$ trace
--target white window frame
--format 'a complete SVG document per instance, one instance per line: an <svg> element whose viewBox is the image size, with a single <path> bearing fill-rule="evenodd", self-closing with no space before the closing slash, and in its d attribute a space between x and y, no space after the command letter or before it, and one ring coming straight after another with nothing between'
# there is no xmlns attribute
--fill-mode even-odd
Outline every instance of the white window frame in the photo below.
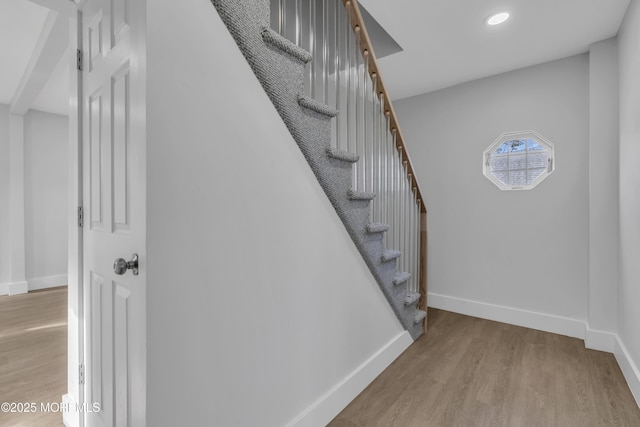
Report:
<svg viewBox="0 0 640 427"><path fill-rule="evenodd" d="M483 153L483 175L502 190L528 190L532 189L547 178L555 169L555 160L554 147L553 143L534 131L520 131L504 133L497 138ZM545 148L547 155L547 159L548 163L546 171L536 178L532 183L525 185L519 185L515 186L505 183L499 179L491 172L490 163L491 155L503 144L509 140L532 139ZM508 170L511 171L510 167Z"/></svg>

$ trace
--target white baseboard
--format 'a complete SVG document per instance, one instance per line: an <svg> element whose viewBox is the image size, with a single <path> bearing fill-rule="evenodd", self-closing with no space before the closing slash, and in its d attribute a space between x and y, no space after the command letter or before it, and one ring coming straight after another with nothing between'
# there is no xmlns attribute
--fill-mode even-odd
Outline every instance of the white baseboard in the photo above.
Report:
<svg viewBox="0 0 640 427"><path fill-rule="evenodd" d="M408 332L404 331L396 337L366 361L294 419L285 426L288 427L314 427L327 424L359 394L408 347L414 342Z"/></svg>
<svg viewBox="0 0 640 427"><path fill-rule="evenodd" d="M602 331L591 329L587 324L584 339L586 348L596 350L612 353L615 353L617 339L617 335L612 332Z"/></svg>
<svg viewBox="0 0 640 427"><path fill-rule="evenodd" d="M68 281L68 276L65 274L59 275L43 277L31 279L28 280L28 287L29 291L44 289L61 286L67 285Z"/></svg>
<svg viewBox="0 0 640 427"><path fill-rule="evenodd" d="M0 296L9 295L9 283L5 282L6 283L0 283Z"/></svg>
<svg viewBox="0 0 640 427"><path fill-rule="evenodd" d="M68 281L68 276L64 274L62 275L57 275L30 279L24 282L8 283L0 283L0 296L5 295L14 295L26 293L31 291L50 288L67 285Z"/></svg>
<svg viewBox="0 0 640 427"><path fill-rule="evenodd" d="M614 332L603 331L591 329L587 322L564 317L475 301L437 294L428 293L428 303L430 307L441 309L471 316L549 332L577 338L585 340L585 348L615 353L617 336Z"/></svg>
<svg viewBox="0 0 640 427"><path fill-rule="evenodd" d="M615 349L614 354L629 387L639 407L640 407L640 371L628 352L626 347L620 337L616 335Z"/></svg>
<svg viewBox="0 0 640 427"><path fill-rule="evenodd" d="M577 338L584 339L586 322L569 318L542 313L508 307L432 293L428 293L428 305L431 307L441 309L471 316L505 323Z"/></svg>
<svg viewBox="0 0 640 427"><path fill-rule="evenodd" d="M19 282L9 283L7 287L8 291L8 295L16 295L23 294L28 292L28 283L25 281L21 281L23 282Z"/></svg>

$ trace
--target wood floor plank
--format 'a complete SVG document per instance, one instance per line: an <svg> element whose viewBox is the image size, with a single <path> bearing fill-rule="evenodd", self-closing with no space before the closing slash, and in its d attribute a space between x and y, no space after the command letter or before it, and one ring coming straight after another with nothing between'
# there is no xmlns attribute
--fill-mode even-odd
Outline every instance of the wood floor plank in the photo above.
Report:
<svg viewBox="0 0 640 427"><path fill-rule="evenodd" d="M0 413L0 426L6 427L63 426L61 412L42 411L41 403L60 404L62 396L66 392L67 372L67 287L60 287L11 296L0 296L0 402L35 403L37 407L34 413Z"/></svg>
<svg viewBox="0 0 640 427"><path fill-rule="evenodd" d="M582 340L470 317L429 308L429 331L419 339L388 368L330 423L331 427L386 427L393 426L412 427L449 426L476 427L555 426L560 427L613 426L640 427L640 411L612 354L585 349Z"/></svg>

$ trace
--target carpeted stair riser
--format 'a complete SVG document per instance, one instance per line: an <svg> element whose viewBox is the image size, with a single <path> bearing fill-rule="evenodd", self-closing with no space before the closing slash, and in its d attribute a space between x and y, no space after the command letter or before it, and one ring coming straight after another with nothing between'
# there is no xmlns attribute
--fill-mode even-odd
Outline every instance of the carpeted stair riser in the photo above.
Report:
<svg viewBox="0 0 640 427"><path fill-rule="evenodd" d="M330 158L341 160L351 165L352 164L358 162L359 156L355 154L347 152L336 150L330 148L326 150Z"/></svg>
<svg viewBox="0 0 640 427"><path fill-rule="evenodd" d="M371 234L378 233L383 233L389 230L389 225L380 223L370 223L367 227L367 232Z"/></svg>
<svg viewBox="0 0 640 427"><path fill-rule="evenodd" d="M422 325L414 323L416 311L414 306L405 307L406 285L394 286L392 282L397 271L394 262L382 262L381 257L383 250L382 233L371 234L367 231L370 209L368 200L349 200L348 191L351 187L351 167L347 162L333 158L327 152L330 145L331 117L303 107L297 102L303 91L305 63L296 55L288 54L263 40L262 33L269 25L269 0L211 0L215 7L295 140L298 144L317 178L389 302L401 323L415 340L423 331Z"/></svg>
<svg viewBox="0 0 640 427"><path fill-rule="evenodd" d="M406 297L405 302L405 306L408 306L416 304L419 300L420 294L418 293L410 292Z"/></svg>
<svg viewBox="0 0 640 427"><path fill-rule="evenodd" d="M381 258L382 262L393 262L398 259L401 255L401 251L389 250L384 250L381 255Z"/></svg>
<svg viewBox="0 0 640 427"><path fill-rule="evenodd" d="M394 277L392 282L394 286L401 286L407 282L410 278L412 276L408 273L404 272L398 272Z"/></svg>

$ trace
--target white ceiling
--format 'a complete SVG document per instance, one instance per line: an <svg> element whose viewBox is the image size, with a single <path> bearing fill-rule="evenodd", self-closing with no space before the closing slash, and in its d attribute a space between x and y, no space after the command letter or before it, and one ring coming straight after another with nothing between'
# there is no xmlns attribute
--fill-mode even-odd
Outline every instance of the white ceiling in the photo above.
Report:
<svg viewBox="0 0 640 427"><path fill-rule="evenodd" d="M10 104L26 71L50 10L28 0L0 0L0 65L0 104ZM68 68L67 61L61 60L53 71L45 86L30 108L65 115L68 111Z"/></svg>
<svg viewBox="0 0 640 427"><path fill-rule="evenodd" d="M399 1L377 0L359 0L404 50L381 59L380 64L383 77L392 97L398 99L432 91L468 81L566 57L588 51L589 44L615 36L630 0L407 0ZM49 10L28 0L0 0L0 103L9 104L24 74L45 22ZM66 115L68 107L68 65L62 59L31 108ZM483 24L489 14L501 10L510 10L512 17L506 24L490 28Z"/></svg>
<svg viewBox="0 0 640 427"><path fill-rule="evenodd" d="M484 77L587 52L590 44L616 36L630 0L406 0L400 1L378 0L359 0L404 50L380 60L381 74L392 98L398 99L432 91ZM484 23L485 18L496 11L509 10L512 16L506 23L495 27L487 27Z"/></svg>

